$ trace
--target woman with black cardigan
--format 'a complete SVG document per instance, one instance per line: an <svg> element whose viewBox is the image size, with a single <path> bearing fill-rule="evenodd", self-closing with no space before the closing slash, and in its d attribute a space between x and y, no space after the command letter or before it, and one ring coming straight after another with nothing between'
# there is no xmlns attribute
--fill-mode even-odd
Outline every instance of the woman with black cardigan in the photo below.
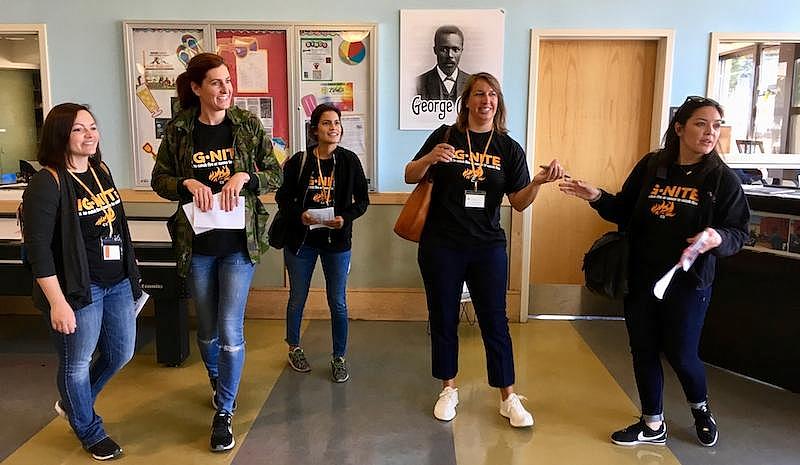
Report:
<svg viewBox="0 0 800 465"><path fill-rule="evenodd" d="M276 195L276 201L281 212L288 220L287 242L284 249L284 256L289 275L290 294L287 306L287 328L286 341L289 347L289 365L298 372L309 372L311 368L300 345L300 326L313 272L319 256L325 276L327 298L331 314L333 347L331 365L331 377L334 382L345 382L350 378L345 359L348 330L346 295L347 278L350 268L352 227L354 220L364 214L369 204L368 184L358 157L352 152L338 145L342 136L341 111L332 105L320 104L312 113L310 121L311 136L318 143L290 158L284 166L284 180Z"/></svg>
<svg viewBox="0 0 800 465"><path fill-rule="evenodd" d="M61 399L54 406L58 414L67 419L84 448L97 460L114 459L122 454L122 448L106 433L102 419L95 411L95 400L104 386L133 356L136 332L135 300L142 295L138 269L121 200L108 168L101 160L98 129L94 117L86 106L71 103L54 106L45 120L37 159L44 168L33 177L23 196L24 241L34 280L32 295L35 306L43 312L48 321L59 360L57 384Z"/></svg>

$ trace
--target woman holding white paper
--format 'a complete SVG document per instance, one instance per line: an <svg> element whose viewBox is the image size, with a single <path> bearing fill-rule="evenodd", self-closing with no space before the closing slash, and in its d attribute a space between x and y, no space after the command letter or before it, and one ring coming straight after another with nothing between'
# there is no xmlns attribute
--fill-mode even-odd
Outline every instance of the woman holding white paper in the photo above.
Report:
<svg viewBox="0 0 800 465"><path fill-rule="evenodd" d="M310 120L310 136L317 142L304 152L299 152L286 162L283 182L275 197L282 215L286 215L289 227L284 253L290 284L290 294L287 306L287 322L286 341L289 346L289 365L298 372L308 372L311 368L300 345L300 326L313 272L319 256L325 275L327 298L331 314L333 347L331 365L331 377L334 382L345 382L350 378L345 359L348 330L346 295L347 278L350 266L352 227L354 220L364 214L369 203L368 184L358 157L352 152L338 145L342 136L341 111L332 105L320 104L312 113Z"/></svg>
<svg viewBox="0 0 800 465"><path fill-rule="evenodd" d="M272 152L271 142L257 116L232 106L233 88L229 71L221 56L210 53L202 53L192 58L176 82L181 109L166 126L152 174L151 187L162 197L185 204L192 202L198 215L218 209L229 212L235 209L243 196L245 204L245 226L239 229L223 229L219 227L193 235L193 225L181 206L170 221L170 230L176 251L179 277L188 277L198 317L198 344L212 387L211 402L216 411L213 421L210 448L213 452L230 450L235 444L231 425L245 354L243 327L244 311L255 264L268 247L266 237L268 215L257 196L280 185L280 167Z"/></svg>
<svg viewBox="0 0 800 465"><path fill-rule="evenodd" d="M725 165L716 152L723 112L718 102L704 97L688 97L675 113L664 137L664 148L645 156L634 168L618 194L612 195L582 180L570 179L559 184L562 191L588 201L604 219L615 223L627 231L630 242L629 291L624 303L625 317L642 411L638 422L612 434L611 441L620 445L665 444L667 436L663 413L663 376L660 353L664 353L678 376L695 420L696 433L702 446L714 446L718 438L717 424L709 408L704 365L698 355L699 341L714 279L716 257L729 256L739 251L748 235L749 208L737 176ZM668 270L675 275L670 277L659 280ZM688 272L677 270L679 262Z"/></svg>

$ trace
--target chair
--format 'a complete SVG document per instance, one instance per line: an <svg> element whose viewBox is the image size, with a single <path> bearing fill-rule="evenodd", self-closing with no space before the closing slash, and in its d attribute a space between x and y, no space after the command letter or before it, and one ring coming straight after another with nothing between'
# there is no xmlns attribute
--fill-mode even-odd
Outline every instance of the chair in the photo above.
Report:
<svg viewBox="0 0 800 465"><path fill-rule="evenodd" d="M466 321L470 326L474 325L476 321L476 317L474 313L474 309L470 312L471 297L470 292L465 281L463 285L461 298L460 303L460 310L459 319L462 321Z"/></svg>
<svg viewBox="0 0 800 465"><path fill-rule="evenodd" d="M763 141L755 140L747 140L737 139L736 142L737 148L739 152L745 154L756 153L756 148L758 148L758 153L764 153Z"/></svg>

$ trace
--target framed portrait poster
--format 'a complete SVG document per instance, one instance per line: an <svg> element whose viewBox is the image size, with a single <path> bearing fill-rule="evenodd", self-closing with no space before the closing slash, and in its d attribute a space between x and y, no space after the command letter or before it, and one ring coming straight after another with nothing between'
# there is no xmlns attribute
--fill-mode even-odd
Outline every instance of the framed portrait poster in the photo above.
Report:
<svg viewBox="0 0 800 465"><path fill-rule="evenodd" d="M500 9L481 10L401 10L400 39L400 129L433 129L443 124L450 124L455 121L461 94L470 75L477 72L489 72L502 82L504 47L504 11Z"/></svg>

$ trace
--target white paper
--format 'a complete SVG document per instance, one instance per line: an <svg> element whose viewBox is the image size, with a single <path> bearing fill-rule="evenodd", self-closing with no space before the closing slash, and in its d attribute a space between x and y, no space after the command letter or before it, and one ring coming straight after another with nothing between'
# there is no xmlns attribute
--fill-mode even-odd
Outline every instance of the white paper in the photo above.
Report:
<svg viewBox="0 0 800 465"><path fill-rule="evenodd" d="M197 231L197 228L220 229L243 229L245 226L245 200L243 196L238 196L238 205L232 210L227 212L221 209L221 193L213 194L212 203L212 208L208 211L204 212L197 207L193 201L193 214L192 225Z"/></svg>
<svg viewBox="0 0 800 465"><path fill-rule="evenodd" d="M137 318L150 296L149 294L143 291L142 290L142 294L140 298L134 302L135 306L135 314Z"/></svg>
<svg viewBox="0 0 800 465"><path fill-rule="evenodd" d="M209 231L214 228L207 227L203 228L201 227L197 227L194 223L194 202L182 205L185 214L193 230L195 235L197 235Z"/></svg>
<svg viewBox="0 0 800 465"><path fill-rule="evenodd" d="M313 219L320 222L333 220L335 217L334 211L334 207L325 207L327 208L309 209L307 211ZM321 228L330 228L323 224L313 224L309 226L310 230Z"/></svg>

